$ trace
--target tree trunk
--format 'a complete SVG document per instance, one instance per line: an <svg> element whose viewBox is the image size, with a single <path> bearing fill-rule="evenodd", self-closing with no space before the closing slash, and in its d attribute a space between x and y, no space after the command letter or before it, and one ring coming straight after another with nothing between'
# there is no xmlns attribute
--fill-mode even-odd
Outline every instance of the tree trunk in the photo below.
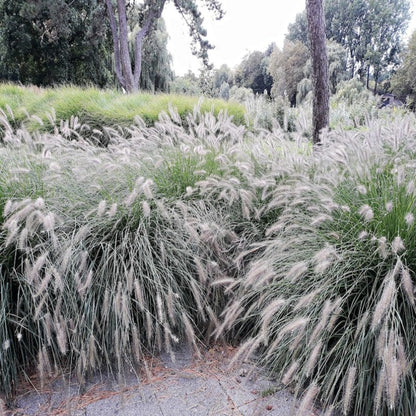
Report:
<svg viewBox="0 0 416 416"><path fill-rule="evenodd" d="M127 92L133 92L138 90L138 84L135 84L134 79L131 62L128 41L128 32L126 10L126 4L125 0L117 0L119 31L120 58L122 71L125 81L125 87Z"/></svg>
<svg viewBox="0 0 416 416"><path fill-rule="evenodd" d="M167 0L160 0L152 5L142 26L136 35L133 54L134 70L129 48L128 35L129 34L127 21L126 8L126 0L117 0L117 13L115 13L112 4L112 0L105 0L113 39L115 67L115 71L118 79L122 87L129 93L138 91L142 64L142 52L144 40L156 19L160 18L163 8Z"/></svg>
<svg viewBox="0 0 416 416"><path fill-rule="evenodd" d="M314 96L313 101L313 145L320 144L320 134L323 128L327 127L329 123L329 91L328 62L326 48L325 23L323 8L323 0L306 0L306 5L309 35L311 48L312 64L312 70L313 92Z"/></svg>
<svg viewBox="0 0 416 416"><path fill-rule="evenodd" d="M125 80L122 73L120 59L119 36L119 34L114 12L112 5L111 0L106 0L107 10L107 14L109 18L112 35L113 39L114 57L114 62L116 75L122 87L126 89Z"/></svg>
<svg viewBox="0 0 416 416"><path fill-rule="evenodd" d="M378 69L374 71L374 78L375 82L374 91L374 95L376 95L377 94L379 77L380 72Z"/></svg>

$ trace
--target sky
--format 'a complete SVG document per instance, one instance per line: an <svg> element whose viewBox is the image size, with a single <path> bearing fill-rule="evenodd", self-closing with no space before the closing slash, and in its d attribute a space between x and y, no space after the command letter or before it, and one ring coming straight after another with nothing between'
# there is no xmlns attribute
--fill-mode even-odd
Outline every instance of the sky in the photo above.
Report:
<svg viewBox="0 0 416 416"><path fill-rule="evenodd" d="M264 52L269 44L275 42L279 47L283 46L284 38L289 24L295 21L296 15L305 9L306 0L222 0L221 3L226 14L221 20L217 21L212 13L204 13L204 25L208 33L207 37L211 44L215 45L215 49L209 52L210 61L217 68L226 63L230 68L236 67L248 53L257 50ZM163 14L170 38L168 43L168 47L173 59L172 65L176 75L183 75L190 69L197 74L201 65L200 61L191 54L189 33L186 25L170 1L168 2ZM412 20L409 26L408 35L416 29L416 0L411 0L413 15Z"/></svg>

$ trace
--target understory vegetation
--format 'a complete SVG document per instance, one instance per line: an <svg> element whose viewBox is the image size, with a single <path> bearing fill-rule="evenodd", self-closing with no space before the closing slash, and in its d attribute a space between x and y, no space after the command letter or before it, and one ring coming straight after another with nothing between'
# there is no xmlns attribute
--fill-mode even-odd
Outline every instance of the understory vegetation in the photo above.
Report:
<svg viewBox="0 0 416 416"><path fill-rule="evenodd" d="M179 116L184 120L198 103L198 96L147 93L125 94L115 90L104 90L94 87L84 88L72 86L63 86L55 88L24 87L12 84L0 84L0 108L5 111L11 123L15 126L20 126L22 122L30 132L41 130L53 132L56 124L60 124L61 120L70 120L76 116L77 123L82 125L84 133L93 136L103 136L103 127L112 127L116 126L129 127L137 117L150 126L157 122L160 112L168 112L170 107L175 108ZM236 102L228 102L218 99L204 99L200 106L201 112L212 111L217 115L221 112L227 112L237 125L245 122L243 106Z"/></svg>
<svg viewBox="0 0 416 416"><path fill-rule="evenodd" d="M21 125L6 112L1 116L0 171L0 341L0 389L10 396L20 377L36 367L41 379L71 367L81 382L92 372L107 368L119 374L127 367L145 366L145 356L163 351L174 353L174 344L188 342L197 352L199 343L223 339L241 344L236 361L257 352L261 362L286 384L293 387L301 399L299 415L312 405L322 406L327 415L412 415L416 406L415 346L416 198L416 118L402 110L378 110L367 100L368 109L359 111L362 102L348 102L345 94L332 99L332 130L324 134L322 146L313 151L309 142L310 118L308 106L292 109L286 105L267 107L266 101L254 101L248 109L251 125L236 124L224 113L203 112L198 106L184 117L171 108L150 126L137 118L135 125L109 129L107 147L97 146L83 132L82 122L56 123L53 132ZM9 98L11 113L17 112Z"/></svg>

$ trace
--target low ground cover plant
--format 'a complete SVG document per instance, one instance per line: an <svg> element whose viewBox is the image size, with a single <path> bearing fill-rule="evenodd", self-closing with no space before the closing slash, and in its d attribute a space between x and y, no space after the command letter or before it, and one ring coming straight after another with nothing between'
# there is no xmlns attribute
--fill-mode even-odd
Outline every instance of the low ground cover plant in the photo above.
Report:
<svg viewBox="0 0 416 416"><path fill-rule="evenodd" d="M82 124L75 120L57 125L54 132L30 132L2 117L3 140L0 146L0 204L2 226L0 233L0 389L10 395L20 375L36 366L41 378L69 367L83 380L90 373L105 368L121 373L124 366L144 365L146 353L173 352L175 343L187 342L194 346L221 336L242 344L237 359L257 351L262 362L303 398L299 414L314 403L328 412L348 414L410 415L416 406L414 304L416 186L414 182L416 127L415 116L388 111L376 119L370 111L357 129L336 128L325 135L324 145L313 153L303 128L289 132L276 124L271 130L237 125L223 113L204 112L197 107L183 119L176 111L161 115L151 127L139 120L127 129L109 129L107 148L84 139Z"/></svg>
<svg viewBox="0 0 416 416"><path fill-rule="evenodd" d="M185 120L187 115L192 113L200 98L183 95L142 93L132 94L126 94L113 90L101 90L93 87L85 88L71 86L52 88L24 87L11 84L0 84L0 107L13 125L19 127L23 122L27 130L33 132L40 129L47 131L54 131L54 127L64 121L77 117L79 124L84 127L84 136L88 131L90 136L96 130L101 131L103 126L108 127L120 126L125 127L131 126L137 116L149 126L153 125L158 119L161 112L167 113L170 107L174 107L181 118ZM204 99L199 106L202 112L208 112L212 110L215 115L224 112L233 117L235 124L241 124L245 122L245 114L243 106L233 101L228 102L218 99Z"/></svg>

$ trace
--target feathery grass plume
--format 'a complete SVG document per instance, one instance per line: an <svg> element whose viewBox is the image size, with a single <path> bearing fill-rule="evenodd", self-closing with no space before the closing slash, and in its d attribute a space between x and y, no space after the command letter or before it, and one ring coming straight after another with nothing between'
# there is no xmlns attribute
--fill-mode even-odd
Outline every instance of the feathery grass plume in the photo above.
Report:
<svg viewBox="0 0 416 416"><path fill-rule="evenodd" d="M48 232L52 232L55 226L55 215L52 213L48 213L48 214L44 216L42 220L44 229Z"/></svg>
<svg viewBox="0 0 416 416"><path fill-rule="evenodd" d="M28 230L26 227L22 229L19 235L18 248L23 251L27 249L28 236L29 234Z"/></svg>
<svg viewBox="0 0 416 416"><path fill-rule="evenodd" d="M409 269L403 265L402 264L401 271L401 278L402 276L401 283L402 287L404 290L410 303L415 306L415 294L414 287Z"/></svg>
<svg viewBox="0 0 416 416"><path fill-rule="evenodd" d="M45 252L40 255L36 260L33 265L30 269L28 274L26 276L29 283L38 282L40 278L39 274L41 270L44 266L46 262L48 256L48 252Z"/></svg>
<svg viewBox="0 0 416 416"><path fill-rule="evenodd" d="M181 316L185 326L185 332L187 340L189 344L194 346L194 348L198 355L200 355L199 349L198 348L196 342L197 339L192 325L191 322L185 312L182 312Z"/></svg>
<svg viewBox="0 0 416 416"><path fill-rule="evenodd" d="M358 185L357 188L357 190L360 194L365 195L367 194L367 190L365 186L363 185Z"/></svg>
<svg viewBox="0 0 416 416"><path fill-rule="evenodd" d="M400 236L396 236L393 240L392 245L392 250L397 254L405 250L406 249L404 245L403 241Z"/></svg>
<svg viewBox="0 0 416 416"><path fill-rule="evenodd" d="M368 232L364 230L360 232L358 236L359 241L360 240L365 240L368 236Z"/></svg>
<svg viewBox="0 0 416 416"><path fill-rule="evenodd" d="M375 307L373 312L373 316L371 324L371 328L373 331L379 326L383 319L389 308L391 308L393 303L392 301L395 293L396 287L394 279L393 271L389 271L384 283L384 288L380 298Z"/></svg>
<svg viewBox="0 0 416 416"><path fill-rule="evenodd" d="M398 337L397 346L397 354L400 367L400 373L404 375L408 370L409 365L404 346L403 341L403 337Z"/></svg>
<svg viewBox="0 0 416 416"><path fill-rule="evenodd" d="M7 247L13 243L14 242L19 231L19 228L17 220L13 219L12 221L8 221L4 226L7 230L8 231L6 240L5 241L5 247Z"/></svg>
<svg viewBox="0 0 416 416"><path fill-rule="evenodd" d="M164 316L162 303L162 299L159 291L158 293L157 291L156 298L157 312L158 320L160 324L163 324L164 320Z"/></svg>
<svg viewBox="0 0 416 416"><path fill-rule="evenodd" d="M90 366L94 371L97 367L97 357L96 340L92 332L89 338L88 351L88 366Z"/></svg>
<svg viewBox="0 0 416 416"><path fill-rule="evenodd" d="M413 198L406 189L413 173L416 124L411 114L405 121L394 115L379 119L362 116L362 109L332 109L336 114L334 129L327 133L320 152L313 152L303 135L311 118L306 108L284 109L299 131L289 134L276 126L272 132L249 130L231 124L226 117L204 116L199 109L181 124L164 115L151 129L142 121L127 129L106 128L107 148L94 146L89 138L93 130L83 129L75 118L61 125L57 111L56 134L30 134L23 128L7 130L8 139L0 145L0 211L11 200L4 223L15 221L16 233L6 248L7 226L0 234L0 260L6 281L0 284L0 335L11 340L6 370L1 372L2 387L14 378L7 371L17 373L38 353L39 345L47 345L53 365L73 363L81 378L95 366L121 369L124 359L134 351L157 351L174 343L173 328L179 339L209 337L213 322L226 339L252 339L245 352L256 348L265 365L282 376L296 361L299 365L291 377L295 389L302 392L306 379L304 370L312 349L309 342L322 317L326 299L334 300L324 329L315 337L323 343L312 374L321 388L317 396L324 408L342 411L346 371L357 361L356 387L352 394L350 413L372 414L377 369L384 366L385 345L394 345L393 354L399 366L399 385L394 402L395 410L391 410L385 384L380 401L382 416L411 413L415 407L414 376L409 370L415 351L413 347L415 313L400 272L395 278L400 285L378 327L372 332L362 316L368 310L370 319L385 288L385 272L392 269L397 258L390 244L399 234L406 249L399 254L411 277L416 267L414 228L405 221L407 212L415 216ZM47 323L64 320L67 341L65 358L54 333L48 342ZM330 264L314 270L313 256L327 245L336 250ZM25 279L42 252L49 254L33 287ZM270 320L264 311L277 299L288 299ZM358 210L366 204L373 209L373 221L364 221ZM41 295L33 297L48 273L53 276ZM268 265L262 274L247 283L258 265ZM318 221L314 227L310 222L322 215L330 216L332 221ZM97 355L95 361L90 358L92 334ZM262 322L267 320L267 345L262 336ZM107 201L102 216L96 215L100 201ZM43 220L51 213L56 220L53 227ZM21 238L26 239L24 251L15 249ZM144 216L142 201L149 203L148 218ZM393 344L389 333L390 327L398 330ZM13 334L22 333L24 342L17 344ZM392 212L386 212L385 202L394 201ZM80 296L79 291L91 275L91 281ZM204 276L199 272L194 257L200 261ZM61 283L55 283L55 269L59 271ZM356 237L364 230L369 235L361 240ZM372 350L380 337L380 352ZM134 360L146 366L142 354ZM351 130L340 129L336 124L346 124ZM357 192L357 186L364 186L367 193ZM229 285L211 283L229 279ZM5 354L1 355L0 364L4 370ZM357 132L353 124L366 126ZM298 318L308 323L298 326ZM77 140L66 141L64 134Z"/></svg>
<svg viewBox="0 0 416 416"><path fill-rule="evenodd" d="M407 185L406 187L406 191L408 195L416 195L416 188L415 184L413 180L410 180Z"/></svg>
<svg viewBox="0 0 416 416"><path fill-rule="evenodd" d="M322 310L321 317L314 329L311 335L311 342L312 342L326 329L328 321L334 308L336 304L336 302L331 302L331 300L326 300L323 306Z"/></svg>
<svg viewBox="0 0 416 416"><path fill-rule="evenodd" d="M377 384L375 389L374 404L374 412L376 415L380 413L379 412L382 402L382 398L383 392L385 388L386 382L386 375L384 367L383 367L379 370Z"/></svg>
<svg viewBox="0 0 416 416"><path fill-rule="evenodd" d="M314 226L318 227L319 226L323 223L327 221L332 221L333 219L330 215L326 214L320 214L320 215L316 217L311 221L311 225Z"/></svg>
<svg viewBox="0 0 416 416"><path fill-rule="evenodd" d="M47 270L45 274L45 276L39 283L36 289L37 289L33 296L36 298L45 293L46 290L51 280L52 276L52 272L49 270Z"/></svg>
<svg viewBox="0 0 416 416"><path fill-rule="evenodd" d="M321 352L323 344L322 340L319 340L314 347L310 353L308 360L306 363L304 371L307 376L310 376L314 370L315 367L319 356Z"/></svg>
<svg viewBox="0 0 416 416"><path fill-rule="evenodd" d="M406 224L410 227L413 225L414 221L414 215L410 212L405 215L405 220Z"/></svg>
<svg viewBox="0 0 416 416"><path fill-rule="evenodd" d="M292 282L293 283L305 274L308 270L308 266L306 262L299 262L291 267L287 274L286 278Z"/></svg>
<svg viewBox="0 0 416 416"><path fill-rule="evenodd" d="M13 209L13 203L11 199L8 199L5 205L4 206L3 213L3 217L6 218Z"/></svg>
<svg viewBox="0 0 416 416"><path fill-rule="evenodd" d="M259 281L262 282L272 279L274 275L273 269L270 264L258 262L253 262L245 280L245 285L257 286L259 285Z"/></svg>
<svg viewBox="0 0 416 416"><path fill-rule="evenodd" d="M355 331L354 340L357 340L358 337L362 336L365 331L363 331L366 327L368 325L370 313L369 311L366 311L362 316L359 321Z"/></svg>
<svg viewBox="0 0 416 416"><path fill-rule="evenodd" d="M304 334L306 325L308 324L309 320L308 318L298 317L289 322L282 327L281 331L275 339L268 349L267 354L271 356L275 352L282 340L287 334L291 335L297 332L300 334Z"/></svg>
<svg viewBox="0 0 416 416"><path fill-rule="evenodd" d="M261 338L266 339L267 339L267 332L269 324L278 309L282 307L282 306L286 304L286 300L284 299L279 299L279 298L274 300L262 311L261 315L262 325L260 333Z"/></svg>
<svg viewBox="0 0 416 416"><path fill-rule="evenodd" d="M314 269L315 273L322 274L330 267L334 260L339 258L335 248L330 245L328 245L316 253L313 259L315 263L315 267Z"/></svg>
<svg viewBox="0 0 416 416"><path fill-rule="evenodd" d="M319 388L317 384L316 383L312 383L308 388L305 393L303 398L297 411L297 415L299 416L303 416L307 414L312 411L314 405L314 401L319 392Z"/></svg>
<svg viewBox="0 0 416 416"><path fill-rule="evenodd" d="M100 217L104 214L105 211L107 206L107 202L105 200L101 200L99 204L98 203L97 212L97 216Z"/></svg>
<svg viewBox="0 0 416 416"><path fill-rule="evenodd" d="M383 236L378 239L376 239L378 242L378 248L377 250L382 258L385 259L388 257L389 253L388 247L387 244L387 238Z"/></svg>
<svg viewBox="0 0 416 416"><path fill-rule="evenodd" d="M134 281L134 289L135 297L139 308L142 312L145 308L145 304L143 296L143 293L139 279L136 278Z"/></svg>
<svg viewBox="0 0 416 416"><path fill-rule="evenodd" d="M153 336L154 336L154 321L153 323L151 312L150 314L149 310L145 310L146 330L146 338L148 343L151 344Z"/></svg>
<svg viewBox="0 0 416 416"><path fill-rule="evenodd" d="M149 203L146 201L142 201L141 203L143 211L143 215L145 218L149 218L151 214L151 211Z"/></svg>
<svg viewBox="0 0 416 416"><path fill-rule="evenodd" d="M394 207L393 202L390 201L385 204L385 208L387 212L392 212L393 208Z"/></svg>
<svg viewBox="0 0 416 416"><path fill-rule="evenodd" d="M282 378L282 383L286 385L287 385L292 382L293 377L295 373L298 369L299 367L299 363L298 361L294 361L285 373Z"/></svg>
<svg viewBox="0 0 416 416"><path fill-rule="evenodd" d="M390 409L393 410L395 406L397 400L398 392L400 385L400 367L398 361L395 357L390 357L386 364L386 376L387 380L386 384L387 396Z"/></svg>
<svg viewBox="0 0 416 416"><path fill-rule="evenodd" d="M359 213L363 218L364 220L368 222L372 220L374 217L374 213L372 209L369 205L366 204L360 207L362 208L359 209Z"/></svg>
<svg viewBox="0 0 416 416"><path fill-rule="evenodd" d="M353 396L353 392L355 388L356 377L357 367L355 366L351 366L348 371L348 373L346 381L344 390L343 405L343 411L344 415L347 415L349 411L351 405L351 401Z"/></svg>
<svg viewBox="0 0 416 416"><path fill-rule="evenodd" d="M258 346L261 341L259 341L259 338L253 339L255 338L249 338L244 341L244 342L240 344L237 351L232 358L230 362L229 367L231 367L235 364L240 362L248 358L249 358L249 351L253 351L253 346Z"/></svg>
<svg viewBox="0 0 416 416"><path fill-rule="evenodd" d="M66 325L62 318L58 320L56 320L54 324L54 328L56 333L56 337L60 352L64 355L66 355L68 346L67 343L68 342L66 330Z"/></svg>
<svg viewBox="0 0 416 416"><path fill-rule="evenodd" d="M137 326L133 324L132 329L132 347L133 357L136 364L141 364L142 360L142 356L141 345L139 338L139 330Z"/></svg>
<svg viewBox="0 0 416 416"><path fill-rule="evenodd" d="M377 356L379 360L383 360L383 356L385 348L385 346L387 342L387 331L386 324L384 324L381 328L381 329L377 338L375 348Z"/></svg>

